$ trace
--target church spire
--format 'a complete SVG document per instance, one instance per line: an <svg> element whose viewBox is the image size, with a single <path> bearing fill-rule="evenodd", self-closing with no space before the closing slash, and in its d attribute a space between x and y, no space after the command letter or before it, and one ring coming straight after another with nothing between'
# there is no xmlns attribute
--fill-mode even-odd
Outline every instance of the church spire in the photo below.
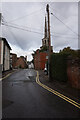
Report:
<svg viewBox="0 0 80 120"><path fill-rule="evenodd" d="M44 36L46 39L47 35L47 27L46 16L45 17L45 31Z"/></svg>

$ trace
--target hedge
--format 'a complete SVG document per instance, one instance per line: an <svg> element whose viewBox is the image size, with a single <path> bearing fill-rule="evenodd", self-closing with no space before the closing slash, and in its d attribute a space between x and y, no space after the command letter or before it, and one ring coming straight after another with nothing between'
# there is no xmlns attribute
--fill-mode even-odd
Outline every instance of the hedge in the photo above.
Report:
<svg viewBox="0 0 80 120"><path fill-rule="evenodd" d="M50 70L50 74L51 80L55 80L54 79L59 81L66 82L67 82L67 78L68 80L67 75L67 56L69 55L66 54L54 53L51 55L50 64L50 68L49 66Z"/></svg>

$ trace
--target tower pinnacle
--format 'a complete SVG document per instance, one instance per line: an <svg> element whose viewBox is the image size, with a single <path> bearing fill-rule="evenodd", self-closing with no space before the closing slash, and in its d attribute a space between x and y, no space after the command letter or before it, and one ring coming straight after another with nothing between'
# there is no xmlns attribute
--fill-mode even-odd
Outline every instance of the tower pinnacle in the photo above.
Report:
<svg viewBox="0 0 80 120"><path fill-rule="evenodd" d="M46 16L45 17L45 29L44 38L48 37L47 36L47 27Z"/></svg>

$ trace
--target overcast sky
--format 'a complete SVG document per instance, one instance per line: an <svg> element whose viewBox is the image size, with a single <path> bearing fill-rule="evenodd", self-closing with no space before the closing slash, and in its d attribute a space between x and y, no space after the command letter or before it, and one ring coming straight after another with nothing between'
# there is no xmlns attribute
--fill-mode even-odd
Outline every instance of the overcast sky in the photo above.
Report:
<svg viewBox="0 0 80 120"><path fill-rule="evenodd" d="M14 3L13 2L9 3L10 2L5 2L3 3L2 4L2 10L0 10L1 13L2 11L2 14L4 22L8 22L4 24L6 24L20 28L24 29L24 30L18 29L3 25L2 28L2 33L3 37L5 37L9 43L12 49L11 53L12 52L15 53L19 56L26 55L28 56L28 60L31 60L32 58L31 54L33 51L34 50L39 49L42 44L42 39L44 36L44 27L46 11L46 4L48 3L38 3L20 2L22 3L18 2ZM78 3L76 2L51 2L53 3L49 3L50 9L50 13L53 13L64 23L71 28L71 30L69 29L52 15L50 14L50 21L51 35L52 33L51 39L51 43L53 47L53 51L56 52L57 52L65 47L66 47L70 46L73 49L78 49L78 35L77 37L78 29ZM24 31L25 29L27 31Z"/></svg>

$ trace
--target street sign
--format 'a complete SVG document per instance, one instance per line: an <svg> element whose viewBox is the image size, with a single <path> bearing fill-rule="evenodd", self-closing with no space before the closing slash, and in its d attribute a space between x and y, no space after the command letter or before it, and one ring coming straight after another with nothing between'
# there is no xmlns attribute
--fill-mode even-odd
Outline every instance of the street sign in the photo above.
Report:
<svg viewBox="0 0 80 120"><path fill-rule="evenodd" d="M48 56L46 56L46 59L48 59Z"/></svg>

